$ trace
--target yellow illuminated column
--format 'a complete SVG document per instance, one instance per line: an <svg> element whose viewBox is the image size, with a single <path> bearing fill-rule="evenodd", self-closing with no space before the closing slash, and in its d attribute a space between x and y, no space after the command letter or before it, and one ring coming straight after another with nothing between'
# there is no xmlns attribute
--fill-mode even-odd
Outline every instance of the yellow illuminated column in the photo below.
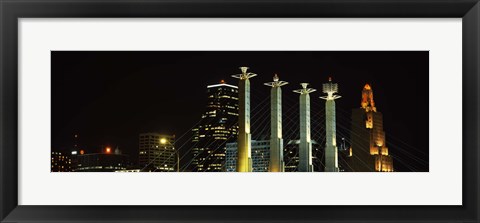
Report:
<svg viewBox="0 0 480 223"><path fill-rule="evenodd" d="M310 118L310 98L309 94L317 90L311 88L307 88L308 83L301 83L302 89L297 90L293 91L300 94L300 138L299 155L299 159L298 172L313 172L312 157L311 127Z"/></svg>
<svg viewBox="0 0 480 223"><path fill-rule="evenodd" d="M325 165L325 172L339 172L338 163L338 150L336 144L336 124L335 103L335 99L342 97L334 94L338 92L338 85L332 82L331 78L329 78L329 82L324 84L323 85L323 93L327 93L327 96L323 96L319 98L326 100L326 105L325 109L326 115L325 117L326 121L326 127L325 132L326 130Z"/></svg>
<svg viewBox="0 0 480 223"><path fill-rule="evenodd" d="M271 89L271 128L270 149L270 153L269 172L284 172L283 148L282 127L282 95L281 86L288 84L288 82L280 81L276 73L273 78L273 82L264 83L265 85L273 87Z"/></svg>
<svg viewBox="0 0 480 223"><path fill-rule="evenodd" d="M242 73L240 74L232 75L232 77L239 79L239 123L238 141L237 172L252 172L251 146L250 118L250 85L249 78L256 76L256 74L248 72L247 73L248 67L240 67Z"/></svg>

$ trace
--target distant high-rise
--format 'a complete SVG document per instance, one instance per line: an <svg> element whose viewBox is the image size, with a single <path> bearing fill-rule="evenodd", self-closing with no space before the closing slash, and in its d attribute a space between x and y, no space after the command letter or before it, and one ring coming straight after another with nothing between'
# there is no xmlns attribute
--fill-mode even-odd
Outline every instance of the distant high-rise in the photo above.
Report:
<svg viewBox="0 0 480 223"><path fill-rule="evenodd" d="M158 133L142 133L139 137L139 166L142 171L170 172L177 171L178 162L177 164L178 154L174 146L175 142L175 135L166 135Z"/></svg>
<svg viewBox="0 0 480 223"><path fill-rule="evenodd" d="M252 156L252 172L269 172L270 152L270 140L251 140ZM237 160L238 145L236 141L231 143L227 143L226 148L227 148L226 157L226 172L237 172L236 166Z"/></svg>
<svg viewBox="0 0 480 223"><path fill-rule="evenodd" d="M362 91L362 96L361 107L353 109L352 113L351 128L351 139L350 164L351 171L360 172L372 172L377 171L386 172L390 172L394 171L392 158L386 145L386 140L385 133L383 129L383 117L382 113L377 111L373 98L373 91L370 85L366 84Z"/></svg>
<svg viewBox="0 0 480 223"><path fill-rule="evenodd" d="M200 172L221 172L225 170L226 143L236 141L238 132L238 87L227 84L222 80L221 83L207 86L207 104L205 113L202 115L202 119L197 127L193 129L193 139L191 171Z"/></svg>

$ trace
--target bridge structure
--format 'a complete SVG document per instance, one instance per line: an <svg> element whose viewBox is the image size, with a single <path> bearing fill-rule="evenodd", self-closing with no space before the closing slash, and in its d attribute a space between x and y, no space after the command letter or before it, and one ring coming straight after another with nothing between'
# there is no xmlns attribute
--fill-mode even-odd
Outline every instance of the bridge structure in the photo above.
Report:
<svg viewBox="0 0 480 223"><path fill-rule="evenodd" d="M248 67L241 67L241 73L233 76L239 79L239 96L240 100L238 125L240 126L238 137L232 134L229 139L237 138L238 145L237 172L252 172L252 155L251 140L270 140L270 161L268 172L282 172L286 171L303 172L356 172L355 168L351 166L352 161L359 165L370 168L371 164L357 156L352 156L352 149L361 145L357 142L352 142L351 138L355 133L350 130L355 127L360 128L362 124L352 123L351 119L352 111L346 110L335 105L335 99L341 98L336 94L339 90L338 85L330 80L323 84L323 92L328 96L316 97L312 100L306 98L316 90L308 88L308 84L302 83L302 88L294 92L301 94L299 99L295 99L290 91L288 97L282 97L280 86L287 85L286 81L280 81L276 74L272 82L264 84L271 87L270 95L259 88L250 88L249 79L257 74L248 72ZM419 166L429 165L427 161L410 152L415 147L394 136L389 136L391 152L394 161L400 163L412 172L417 172ZM191 130L199 124L195 123L192 127L177 138L177 142L183 142L175 145L177 151L181 151L177 163L179 172L191 172L189 168L193 158L190 152L193 147ZM257 98L250 108L250 96ZM361 140L369 141L371 139L365 138ZM214 144L214 140L206 143ZM403 155L397 157L395 153ZM361 149L357 152L366 152ZM214 148L219 150L225 148Z"/></svg>

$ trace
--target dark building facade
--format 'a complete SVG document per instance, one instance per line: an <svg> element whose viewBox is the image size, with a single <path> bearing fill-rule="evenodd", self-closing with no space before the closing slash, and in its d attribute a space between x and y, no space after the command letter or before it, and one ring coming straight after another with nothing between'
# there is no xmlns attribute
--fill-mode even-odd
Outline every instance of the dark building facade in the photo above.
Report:
<svg viewBox="0 0 480 223"><path fill-rule="evenodd" d="M193 129L192 150L192 162L190 166L190 170L196 172L225 172L226 142L236 142L238 131L238 86L228 85L223 81L219 84L211 85L207 86L207 104L206 109L198 126Z"/></svg>
<svg viewBox="0 0 480 223"><path fill-rule="evenodd" d="M377 111L373 98L373 91L370 85L366 84L362 91L362 96L361 107L352 110L351 127L351 136L350 134L351 147L349 153L351 171L358 172L373 172L377 171L382 172L390 172L394 171L392 158L389 154L388 148L386 144L386 140L385 133L383 129L383 117L382 113Z"/></svg>
<svg viewBox="0 0 480 223"><path fill-rule="evenodd" d="M299 164L299 148L300 140L290 140L284 147L284 156L285 168L285 172L296 172ZM316 141L312 139L312 156L313 172L323 172L325 168L324 163L324 150L320 144Z"/></svg>
<svg viewBox="0 0 480 223"><path fill-rule="evenodd" d="M73 155L72 156L73 163L76 165L72 167L72 171L77 172L113 172L121 170L126 170L129 163L127 155L121 154L120 150L116 149L114 152L110 147L106 147L101 153L84 153Z"/></svg>
<svg viewBox="0 0 480 223"><path fill-rule="evenodd" d="M350 151L351 151L349 146L347 146L345 138L342 138L340 143L338 147L338 158L339 172L342 172L351 171L351 168L349 167L350 163L349 163L351 155L350 156Z"/></svg>

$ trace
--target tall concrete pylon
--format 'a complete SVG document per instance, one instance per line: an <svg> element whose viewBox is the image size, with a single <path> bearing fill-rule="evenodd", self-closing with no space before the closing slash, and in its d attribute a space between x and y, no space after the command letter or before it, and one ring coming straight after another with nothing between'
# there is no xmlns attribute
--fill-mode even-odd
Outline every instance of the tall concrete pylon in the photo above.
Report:
<svg viewBox="0 0 480 223"><path fill-rule="evenodd" d="M250 114L250 80L248 79L258 75L253 73L247 72L248 67L240 67L241 74L232 75L232 77L239 79L239 120L238 122L239 126L238 139L237 143L238 147L237 166L237 172L252 172L251 145L251 137Z"/></svg>
<svg viewBox="0 0 480 223"><path fill-rule="evenodd" d="M313 172L312 157L311 127L310 116L310 98L309 94L317 90L311 88L307 88L308 83L301 83L302 89L293 91L300 94L300 135L299 158L299 164L297 170L300 172Z"/></svg>
<svg viewBox="0 0 480 223"><path fill-rule="evenodd" d="M280 81L278 76L276 73L273 78L273 82L263 83L266 85L271 87L271 126L270 149L270 153L269 172L284 172L284 164L283 149L282 126L282 95L281 86L288 84L288 82Z"/></svg>
<svg viewBox="0 0 480 223"><path fill-rule="evenodd" d="M328 94L319 98L326 100L326 105L325 110L326 114L325 118L326 127L325 132L326 130L325 160L325 172L339 172L338 163L338 151L336 143L336 122L335 99L342 97L334 94L338 92L338 84L332 82L331 76L328 83L323 83L323 93Z"/></svg>

